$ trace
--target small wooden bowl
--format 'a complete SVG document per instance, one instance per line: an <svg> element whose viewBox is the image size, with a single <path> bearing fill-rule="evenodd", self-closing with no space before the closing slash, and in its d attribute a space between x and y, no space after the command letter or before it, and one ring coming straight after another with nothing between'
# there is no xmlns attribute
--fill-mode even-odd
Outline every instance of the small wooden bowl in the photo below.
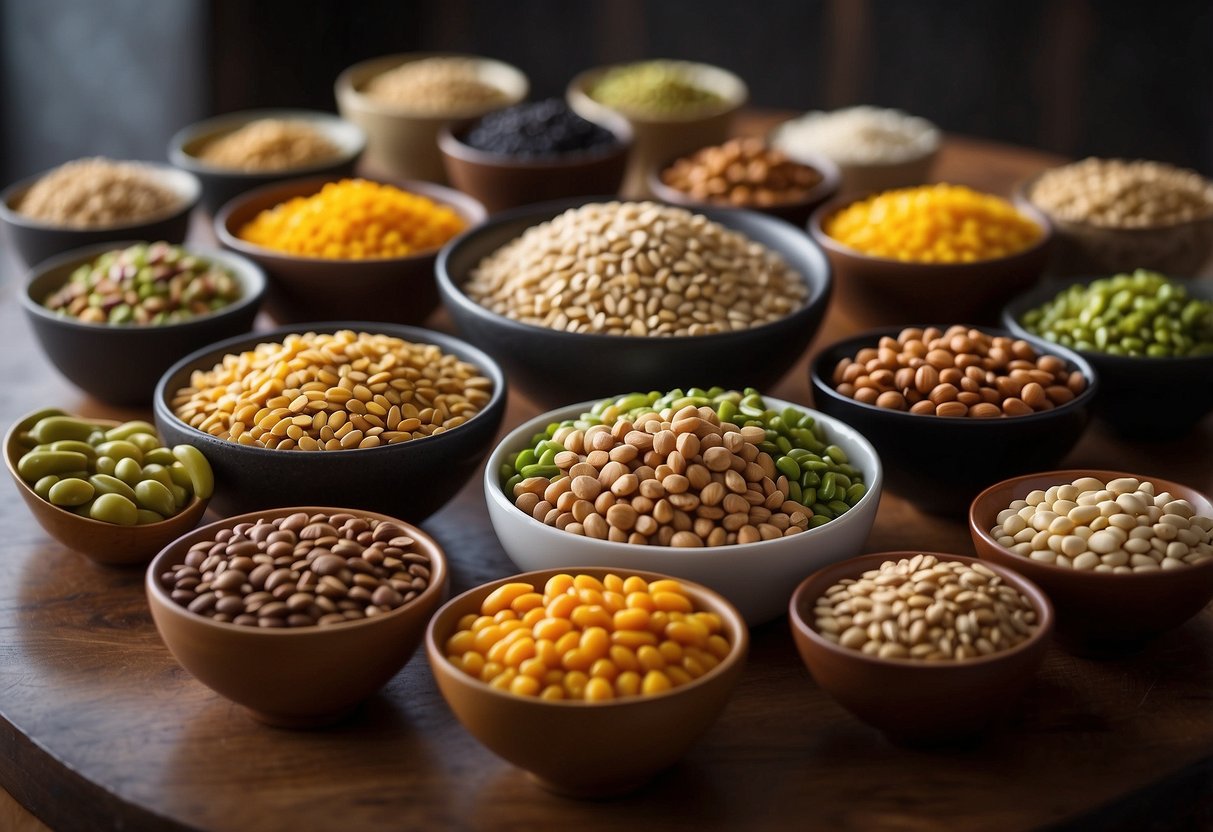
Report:
<svg viewBox="0 0 1213 832"><path fill-rule="evenodd" d="M45 531L65 546L81 553L97 563L109 566L136 566L145 564L166 545L197 525L205 512L208 501L195 497L177 514L161 522L147 525L122 526L82 517L42 499L18 474L17 463L26 449L18 438L44 416L69 414L59 411L40 410L25 416L10 427L4 438L4 455L8 470L28 508ZM99 426L116 427L120 421L93 419Z"/></svg>

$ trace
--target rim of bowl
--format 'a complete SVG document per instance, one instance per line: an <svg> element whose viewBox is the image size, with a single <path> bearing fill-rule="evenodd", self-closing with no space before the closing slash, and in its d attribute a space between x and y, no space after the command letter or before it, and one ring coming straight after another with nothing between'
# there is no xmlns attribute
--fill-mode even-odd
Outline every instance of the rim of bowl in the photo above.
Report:
<svg viewBox="0 0 1213 832"><path fill-rule="evenodd" d="M255 633L259 637L281 638L319 632L350 631L373 626L378 622L396 617L434 594L441 595L449 577L446 553L436 540L418 526L388 515L361 509L309 506L295 506L251 512L226 518L192 529L166 546L156 554L145 569L144 589L175 615L196 623L233 632ZM165 568L162 562L169 560L169 553L180 554L180 562L184 563L185 553L174 552L186 536L198 536L200 540L212 532L233 527L243 522L252 522L259 518L285 516L302 511L310 513L348 513L357 516L390 521L406 529L409 535L424 542L431 559L431 576L426 588L416 598L386 613L369 618L358 619L322 628L317 625L300 628L259 628L218 621L190 611L172 600L169 594L160 584L158 576Z"/></svg>
<svg viewBox="0 0 1213 832"><path fill-rule="evenodd" d="M890 264L909 269L934 269L979 270L988 268L992 265L1005 263L1034 256L1051 244L1055 234L1055 229L1049 216L1031 204L1021 204L986 191L978 192L988 196L994 196L1010 203L1015 211L1038 225L1042 233L1033 243L1023 249L1000 256L967 262L945 263L931 263L919 261L902 261L895 258L874 255L863 252L846 245L824 232L823 223L826 218L851 205L888 191L875 191L858 195L842 195L829 200L814 210L808 221L808 230L812 238L827 251L855 259Z"/></svg>
<svg viewBox="0 0 1213 832"><path fill-rule="evenodd" d="M1213 206L1205 216L1163 224L1140 227L1106 226L1079 220L1072 220L1054 216L1039 206L1032 200L1030 195L1039 179L1047 173L1078 163L1071 162L1046 168L1037 173L1016 182L1012 189L1013 197L1020 207L1027 206L1044 215L1057 229L1087 232L1097 232L1133 235L1146 235L1152 232L1165 232L1203 223L1213 224ZM1100 161L1127 161L1119 157L1100 158ZM1208 186L1213 187L1213 181L1201 175Z"/></svg>
<svg viewBox="0 0 1213 832"><path fill-rule="evenodd" d="M430 51L394 53L383 55L357 62L341 71L334 84L334 90L339 102L344 98L369 113L418 121L439 122L472 117L521 102L526 99L530 91L530 81L523 71L511 64L494 58L462 52ZM364 88L374 78L402 65L432 58L456 58L471 61L477 65L478 72L485 70L510 77L514 90L490 81L485 82L502 92L504 100L487 106L481 105L439 113L421 112L385 103L367 95ZM354 77L370 71L367 77L355 83Z"/></svg>
<svg viewBox="0 0 1213 832"><path fill-rule="evenodd" d="M807 576L794 590L789 603L789 619L794 627L818 646L837 656L850 658L872 666L893 666L905 668L922 668L924 672L941 672L959 668L980 667L993 664L1035 648L1039 642L1050 637L1055 627L1055 609L1047 594L1029 578L1006 567L972 556L917 550L897 550L862 555L824 567ZM1032 603L1038 617L1037 627L1029 637L1009 649L961 661L931 662L911 659L875 657L835 644L826 639L811 626L802 614L802 609L807 608L817 598L807 598L809 584L826 571L842 571L841 566L850 565L851 571L838 575L838 580L847 577L854 577L884 561L911 558L919 554L930 555L942 560L958 561L971 564L979 564L995 572L1007 583L1013 586Z"/></svg>
<svg viewBox="0 0 1213 832"><path fill-rule="evenodd" d="M99 423L110 423L115 427L121 425L121 421L117 420L77 416L61 410L56 414L47 412L56 408L42 408L26 414L10 425L3 438L3 453L6 465L12 478L19 488L54 509L81 522L85 525L94 525L99 529L112 529L121 528L131 530L145 529L149 530L162 528L167 524L179 520L186 510L200 503L204 506L209 504L210 498L203 499L193 495L189 503L185 504L176 514L156 523L132 526L120 526L79 515L40 497L17 471L15 453L18 448L17 435L21 426L30 420L36 414L69 416Z"/></svg>
<svg viewBox="0 0 1213 832"><path fill-rule="evenodd" d="M542 700L537 697L524 697L494 688L487 683L462 673L453 667L448 668L454 675L476 689L493 696L508 697L509 701L530 701L542 707L550 706L581 709L621 708L670 697L705 685L747 658L749 646L749 630L744 618L734 605L719 593L699 583L663 573L647 570L627 570L596 566L575 566L518 573L475 586L448 600L431 617L427 625L424 639L428 654L447 661L441 645L437 644L436 631L440 620L449 616L452 610L466 598L487 588L530 579L534 576L551 573L582 574L599 572L642 576L647 581L667 579L675 580L698 596L695 600L705 598L711 601L712 609L699 611L712 611L730 619L738 637L730 643L730 653L715 666L689 683L657 694L629 697L601 702L589 702L585 700Z"/></svg>
<svg viewBox="0 0 1213 832"><path fill-rule="evenodd" d="M744 80L734 72L718 65L695 61L660 58L648 58L634 61L624 61L590 68L576 74L566 86L566 95L572 108L585 107L597 118L600 112L615 113L637 124L675 124L708 119L736 111L749 100L749 89ZM609 70L636 64L653 62L666 64L685 72L696 86L716 94L722 99L718 104L689 112L655 117L653 113L623 109L604 104L589 94L589 88Z"/></svg>
<svg viewBox="0 0 1213 832"><path fill-rule="evenodd" d="M343 266L398 264L434 256L450 242L397 257L351 258L330 258L297 254L254 244L241 238L228 227L232 216L251 202L261 199L278 190L291 191L307 188L308 192L284 197L273 205L261 210L270 210L293 198L314 196L324 185L349 179L366 181L395 188L414 195L419 195L453 211L465 222L465 228L453 240L483 225L488 212L480 201L461 191L435 183L416 180L399 180L355 175L343 177L325 176L299 177L267 184L240 194L222 206L214 218L213 229L221 244L248 257L283 261L316 263Z"/></svg>
<svg viewBox="0 0 1213 832"><path fill-rule="evenodd" d="M32 218L16 209L14 205L18 198L23 198L31 187L48 175L59 169L60 165L15 182L0 192L0 219L13 225L40 230L83 233L114 232L129 230L135 232L148 225L191 212L201 199L202 185L197 176L191 172L166 163L141 160L106 160L114 163L140 167L158 185L166 188L179 198L177 203L166 210L132 221L100 226L59 225Z"/></svg>
<svg viewBox="0 0 1213 832"><path fill-rule="evenodd" d="M435 273L441 293L465 311L480 319L524 333L543 333L605 346L611 344L661 343L665 341L720 345L741 341L810 316L818 304L828 303L833 287L833 268L824 252L796 226L780 218L752 210L705 206L694 211L731 230L744 233L728 223L731 218L742 215L764 224L793 229L809 244L804 250L817 262L817 268L812 273L821 275L817 282L808 273L800 276L810 295L803 305L783 317L758 326L742 330L699 335L663 336L610 335L602 333L572 333L520 321L493 312L470 297L462 288L467 279L455 281L448 264L457 251L475 242L477 237L503 226L527 220L529 224L518 232L515 238L531 228L554 219L567 210L594 203L655 201L623 199L616 195L605 196L577 197L521 206L496 213L486 221L471 227L450 240L439 252L435 265ZM764 248L787 262L786 252L761 242ZM507 241L486 256L498 251ZM820 291L814 291L819 282Z"/></svg>
<svg viewBox="0 0 1213 832"><path fill-rule="evenodd" d="M428 447L435 447L451 441L449 437L504 404L507 393L507 382L503 371L493 358L478 348L454 336L422 328L397 324L350 321L328 321L303 323L235 336L206 346L183 357L166 370L157 383L153 395L153 412L169 420L190 436L192 444L205 446L209 443L221 443L221 447L239 448L241 453L280 459L282 454L294 452L237 443L211 435L187 424L176 415L169 402L168 381L188 367L206 359L211 366L236 349L249 349L258 344L279 341L287 335L311 332L322 334L345 330L387 335L411 342L439 346L443 352L458 356L452 345L469 358L463 358L492 380L494 387L490 400L464 424L443 433L412 442L320 452L301 451L300 453L333 455L383 453L433 441Z"/></svg>
<svg viewBox="0 0 1213 832"><path fill-rule="evenodd" d="M1147 475L1098 469L1060 469L1058 470L1032 473L1006 479L992 485L980 492L972 501L967 515L970 532L979 537L990 546L1006 553L1008 557L1019 559L1048 573L1073 576L1079 580L1089 579L1097 581L1123 581L1127 579L1153 581L1174 580L1178 577L1192 574L1196 570L1213 570L1213 559L1168 572L1162 570L1128 574L1102 573L1089 570L1078 570L1024 557L1000 545L989 533L989 529L979 525L977 515L985 510L987 504L992 502L993 492L1032 479L1057 476L1056 485L1068 484L1079 477L1091 476L1107 482L1112 479L1127 477L1151 482L1168 492L1178 488L1197 494L1207 502L1213 503L1213 499L1196 489L1181 483ZM1003 509L995 509L994 517ZM1176 499L1189 499L1178 495Z"/></svg>
<svg viewBox="0 0 1213 832"><path fill-rule="evenodd" d="M545 536L558 544L569 541L570 533L544 523L525 513L507 499L498 480L500 461L517 446L514 438L533 434L549 423L573 417L588 410L601 399L597 399L558 408L539 415L513 428L489 454L485 468L484 481L487 497L504 509L515 513L537 534ZM834 523L853 522L861 513L859 508L879 499L883 489L883 465L875 448L859 431L839 419L806 406L763 395L764 402L771 408L793 407L812 416L816 423L828 428L831 434L831 441L836 443L838 438L857 444L872 461L872 473L864 472L865 493L849 511L821 526L807 529L792 537L809 547L815 534L822 537ZM679 552L675 547L632 544L599 539L577 535L581 545L605 551L652 555L656 552ZM786 535L768 540L760 540L753 543L701 547L693 550L695 557L713 559L742 557L738 550L750 551L788 540Z"/></svg>
<svg viewBox="0 0 1213 832"><path fill-rule="evenodd" d="M902 326L872 329L829 344L821 348L810 362L810 382L814 393L821 392L838 401L896 418L932 421L960 426L998 425L1028 423L1056 418L1059 413L1090 405L1099 389L1099 377L1091 363L1082 355L1071 349L1049 342L1029 333L1021 337L1010 330L994 327L973 325L968 327L996 337L1003 336L1027 341L1041 354L1047 354L1063 359L1083 373L1087 383L1086 388L1069 401L1052 409L1019 416L994 418L945 417L932 414L919 414L879 407L874 404L865 403L838 393L825 371L832 372L834 366L824 367L827 355L842 351L852 358L861 349L868 347L875 348L882 336L894 337L906 327L925 328L934 327L945 331L949 325L927 324L907 324ZM960 429L986 429L979 427L961 427Z"/></svg>
<svg viewBox="0 0 1213 832"><path fill-rule="evenodd" d="M80 327L99 332L138 332L179 331L205 325L228 313L235 313L262 302L267 286L267 279L264 272L257 264L238 253L208 246L200 246L189 243L171 244L186 251L190 254L204 258L234 274L245 291L236 301L218 309L181 321L163 324L119 325L82 321L73 316L55 314L31 295L32 285L49 272L78 261L78 265L84 265L105 253L149 241L131 240L99 244L73 249L45 260L28 271L19 301L26 311L50 322L68 327Z"/></svg>
<svg viewBox="0 0 1213 832"><path fill-rule="evenodd" d="M842 176L839 166L822 153L802 154L797 157L780 150L791 162L814 170L823 177L803 198L791 201L783 201L764 206L754 205L736 206L729 204L698 200L688 193L667 184L662 180L661 175L679 161L711 147L720 145L708 145L698 150L680 154L653 165L646 172L646 179L650 190L659 200L684 207L688 206L731 209L747 209L762 213L773 211L793 209L833 197L841 186ZM769 147L774 147L764 138L764 143Z"/></svg>
<svg viewBox="0 0 1213 832"><path fill-rule="evenodd" d="M550 157L526 158L484 150L474 147L465 141L466 134L489 113L461 125L445 124L439 131L437 139L438 146L444 154L461 161L483 166L492 166L526 170L557 170L582 164L600 161L629 153L634 143L634 132L626 119L613 114L604 122L589 122L610 132L614 138L613 142L596 148L560 153ZM584 121L589 120L575 114Z"/></svg>
<svg viewBox="0 0 1213 832"><path fill-rule="evenodd" d="M1096 280L1107 279L1111 275L1098 275L1055 278L1046 279L1009 302L1001 311L1000 318L1003 327L1024 340L1035 338L1055 346L1062 346L1041 335L1030 332L1019 322L1019 318L1026 312L1051 300L1061 293L1076 285L1088 285ZM1201 355L1151 357L1115 355L1099 351L1062 347L1071 350L1093 362L1107 363L1111 366L1187 366L1194 367L1201 363L1213 362L1213 352ZM1191 298L1213 302L1213 285L1196 278L1178 278L1164 275L1168 281L1181 284Z"/></svg>
<svg viewBox="0 0 1213 832"><path fill-rule="evenodd" d="M192 172L251 180L258 180L268 177L303 176L347 163L357 158L365 149L367 142L366 132L359 126L334 114L316 110L285 108L269 108L234 111L195 122L177 131L169 141L168 154L172 164ZM276 119L305 122L323 134L339 150L338 154L325 161L316 162L305 166L271 170L246 170L219 166L206 161L186 147L200 141L210 142L236 131L250 123L262 119Z"/></svg>

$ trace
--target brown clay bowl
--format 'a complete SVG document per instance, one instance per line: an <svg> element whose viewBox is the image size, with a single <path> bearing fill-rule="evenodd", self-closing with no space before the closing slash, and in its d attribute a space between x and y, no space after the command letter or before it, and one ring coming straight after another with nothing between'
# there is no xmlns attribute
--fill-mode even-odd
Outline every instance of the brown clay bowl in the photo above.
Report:
<svg viewBox="0 0 1213 832"><path fill-rule="evenodd" d="M153 560L146 573L145 588L152 615L162 640L179 663L205 686L248 709L257 720L281 727L305 727L332 723L387 683L409 659L420 641L428 619L445 595L449 578L445 554L439 545L419 528L389 516L361 510L326 507L288 507L245 514L200 527L165 547ZM171 566L182 562L193 543L212 538L217 531L262 518L286 516L299 511L333 513L342 511L402 525L432 560L430 585L410 603L380 615L336 625L275 629L265 629L220 622L189 611L172 600L157 578Z"/></svg>
<svg viewBox="0 0 1213 832"><path fill-rule="evenodd" d="M985 564L1031 601L1039 618L1036 630L1027 640L1006 651L959 662L931 662L870 656L828 641L812 627L812 611L817 599L840 579L854 578L886 561L912 557L919 551L897 551L866 555L825 567L804 580L790 599L789 620L798 651L817 684L854 715L881 731L893 742L912 745L945 743L972 740L986 731L1013 706L1031 682L1044 657L1054 626L1053 609L1048 597L1036 586L1013 570ZM976 562L975 558L928 552L943 560Z"/></svg>
<svg viewBox="0 0 1213 832"><path fill-rule="evenodd" d="M314 195L335 176L303 178L266 186L242 194L226 204L215 218L215 232L223 246L247 257L261 267L270 278L265 307L279 324L335 319L420 324L437 307L439 297L434 278L434 263L440 247L402 257L355 259L334 259L303 256L277 251L244 241L238 235L239 230L259 213L292 198ZM485 208L473 198L453 189L427 182L382 182L423 196L453 209L470 228L485 220Z"/></svg>
<svg viewBox="0 0 1213 832"><path fill-rule="evenodd" d="M555 574L589 574L599 578L609 573L638 575L650 581L667 577L653 572L587 567L529 572L485 584L452 599L434 615L426 632L426 649L439 689L460 722L474 736L495 753L528 772L541 786L558 793L586 797L617 794L636 788L678 760L719 715L742 672L748 648L748 632L742 616L720 595L696 583L681 581L698 609L718 613L733 649L717 667L690 683L662 694L596 703L580 701L546 701L500 691L459 671L447 660L443 647L464 615L478 611L486 595L507 582L526 581L540 587Z"/></svg>
<svg viewBox="0 0 1213 832"><path fill-rule="evenodd" d="M997 513L1031 491L1069 482L1087 475L1107 481L1122 476L1152 481L1159 492L1164 490L1189 501L1200 515L1213 516L1213 500L1187 485L1145 475L1101 470L1073 469L1030 474L1008 479L989 487L975 498L969 512L970 533L979 558L1017 572L1043 588L1056 607L1058 640L1065 646L1087 654L1099 654L1135 646L1181 624L1201 611L1213 596L1213 561L1206 561L1185 569L1131 574L1112 574L1081 571L1032 560L1001 547L988 532L997 524Z"/></svg>
<svg viewBox="0 0 1213 832"><path fill-rule="evenodd" d="M855 201L855 197L844 197L828 202L814 211L808 226L811 236L826 252L836 276L838 299L851 317L864 325L892 325L919 319L949 319L983 323L996 323L1001 306L1034 284L1041 274L1048 259L1053 233L1047 217L1032 206L1016 205L1019 210L1042 227L1043 236L1026 249L1008 256L969 263L933 263L907 262L865 254L841 243L824 232L823 225L827 218Z"/></svg>
<svg viewBox="0 0 1213 832"><path fill-rule="evenodd" d="M208 501L196 497L174 516L159 523L133 526L121 526L81 516L43 500L20 476L17 469L18 460L28 447L22 443L20 436L44 416L69 414L56 410L39 410L20 419L9 428L4 438L4 454L6 465L19 493L36 520L48 534L65 546L83 554L95 562L108 566L130 566L143 565L167 544L196 526L204 514ZM101 427L114 427L121 423L112 420L92 419Z"/></svg>

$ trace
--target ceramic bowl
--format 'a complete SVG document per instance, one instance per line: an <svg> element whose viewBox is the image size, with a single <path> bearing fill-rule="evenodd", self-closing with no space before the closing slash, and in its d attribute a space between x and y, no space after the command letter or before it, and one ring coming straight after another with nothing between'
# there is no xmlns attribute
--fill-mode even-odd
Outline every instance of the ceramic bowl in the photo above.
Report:
<svg viewBox="0 0 1213 832"><path fill-rule="evenodd" d="M612 395L629 390L669 389L686 385L770 388L794 364L820 326L831 292L831 270L821 250L799 230L782 221L753 212L723 209L706 209L701 212L713 221L741 232L782 256L805 279L809 292L805 305L785 318L747 330L701 336L671 337L642 337L570 333L519 322L492 312L467 296L462 288L481 261L528 229L579 205L610 200L605 196L595 200L578 199L522 208L500 214L485 224L455 239L440 253L436 267L442 300L463 335L503 361L510 378L534 400L551 407L576 399Z"/></svg>
<svg viewBox="0 0 1213 832"><path fill-rule="evenodd" d="M1213 409L1213 353L1200 356L1158 358L1117 356L1095 351L1075 350L1092 365L1100 378L1100 391L1094 402L1093 412L1118 431L1138 441L1148 441L1150 437L1171 437L1186 432ZM1048 302L1071 285L1089 283L1100 278L1089 277L1047 281L1013 300L1002 311L1002 325L1018 337L1032 337L1019 322L1025 313ZM1213 284L1206 281L1182 280L1189 297L1213 301ZM1148 390L1148 403L1142 399Z"/></svg>
<svg viewBox="0 0 1213 832"><path fill-rule="evenodd" d="M635 144L629 162L623 189L624 194L639 196L647 193L647 173L656 164L713 144L719 144L728 138L732 118L748 99L748 88L738 76L724 69L706 64L682 61L668 61L686 75L695 86L716 93L721 100L713 106L677 115L660 115L616 110L600 103L590 96L589 92L612 66L605 66L583 71L571 80L566 91L567 101L573 110L588 120L606 124L612 115L621 115L627 119L635 133Z"/></svg>
<svg viewBox="0 0 1213 832"><path fill-rule="evenodd" d="M241 298L220 310L179 323L149 326L96 324L52 312L42 305L45 298L65 284L74 270L105 253L134 244L130 240L73 250L40 264L30 274L20 298L21 306L42 348L56 368L76 386L100 400L117 405L145 405L150 401L157 381L167 368L184 356L204 346L251 330L266 289L266 278L259 266L234 253L188 244L185 250L221 266L234 276L241 286Z"/></svg>
<svg viewBox="0 0 1213 832"><path fill-rule="evenodd" d="M9 244L25 266L33 266L57 254L92 245L136 239L163 240L177 244L184 241L189 225L190 213L200 200L201 186L197 176L166 164L139 161L122 163L138 166L149 179L178 197L177 203L166 212L138 221L100 227L74 227L53 225L18 212L17 207L33 185L52 171L47 171L13 184L0 193L0 226L6 231Z"/></svg>
<svg viewBox="0 0 1213 832"><path fill-rule="evenodd" d="M335 94L340 115L365 130L368 140L364 163L374 173L401 178L440 182L446 181L443 162L437 146L437 137L440 130L448 122L478 117L489 111L518 103L526 98L530 84L521 70L503 62L474 56L435 52L390 55L360 62L342 72L335 82ZM367 96L364 91L370 80L405 63L436 57L462 58L476 61L478 79L501 90L505 98L488 106L479 106L438 114L422 114L390 106Z"/></svg>
<svg viewBox="0 0 1213 832"><path fill-rule="evenodd" d="M84 517L50 503L37 495L18 473L17 463L28 447L19 438L43 417L53 415L70 415L58 410L40 410L22 417L9 428L4 438L4 453L6 465L19 493L36 520L49 535L66 547L83 554L94 562L108 566L140 566L147 563L161 548L196 526L205 512L208 501L194 497L178 514L159 523L134 526L121 526ZM89 419L107 428L119 425L115 420Z"/></svg>
<svg viewBox="0 0 1213 832"><path fill-rule="evenodd" d="M969 511L970 534L979 557L1025 576L1044 590L1056 607L1058 636L1064 645L1085 653L1098 653L1137 645L1183 623L1203 609L1213 597L1213 560L1176 570L1126 574L1111 574L1077 570L1026 558L999 545L989 532L997 523L997 514L1013 501L1024 498L1030 491L1071 482L1080 477L1092 476L1105 482L1125 476L1152 482L1159 494L1165 491L1190 502L1198 515L1213 516L1213 504L1208 496L1188 486L1147 475L1084 469L1073 469L1030 474L1001 481L976 496Z"/></svg>
<svg viewBox="0 0 1213 832"><path fill-rule="evenodd" d="M632 131L625 119L612 117L608 128L616 137L615 143L583 152L569 153L542 159L526 159L477 149L464 142L470 125L457 129L444 126L437 137L448 179L453 186L477 199L492 213L529 204L574 197L618 192L632 144Z"/></svg>
<svg viewBox="0 0 1213 832"><path fill-rule="evenodd" d="M838 191L841 180L839 167L824 156L807 157L802 154L795 160L816 170L823 177L802 199L765 206L757 205L745 205L747 209L782 219L798 227L803 228L814 210L829 199L833 198ZM678 160L674 157L656 165L648 171L648 189L658 200L699 211L705 208L730 208L734 206L700 201L688 193L663 183L661 174Z"/></svg>
<svg viewBox="0 0 1213 832"><path fill-rule="evenodd" d="M1043 661L1055 625L1052 603L1042 590L1014 570L984 564L1029 599L1036 612L1038 623L1031 637L1008 650L963 661L932 662L870 656L828 641L813 628L813 609L817 599L840 579L855 578L887 561L914 557L918 551L899 551L866 555L826 567L805 579L796 590L789 607L789 618L796 647L817 684L855 716L881 731L893 742L915 745L972 741L1013 708ZM975 558L928 552L941 560L975 563Z"/></svg>
<svg viewBox="0 0 1213 832"><path fill-rule="evenodd" d="M333 179L329 177L315 177L265 186L242 195L223 206L215 220L215 232L223 245L259 264L271 279L266 300L267 311L281 324L338 318L342 319L419 324L438 306L438 295L433 276L437 248L396 258L338 259L304 256L278 251L244 241L238 235L241 228L261 212L292 198L312 196ZM427 182L385 182L453 209L470 228L483 221L486 215L483 205L463 193Z"/></svg>
<svg viewBox="0 0 1213 832"><path fill-rule="evenodd" d="M285 109L268 109L229 113L192 124L177 132L169 141L168 158L175 166L193 173L202 183L201 205L212 216L227 202L246 191L273 183L306 176L324 176L335 178L351 175L366 145L366 135L360 127L331 114L318 111ZM243 170L217 166L202 159L199 154L207 144L262 118L304 123L328 140L337 150L337 154L330 159L300 167L265 171Z"/></svg>
<svg viewBox="0 0 1213 832"><path fill-rule="evenodd" d="M706 585L730 599L751 626L763 623L785 613L787 601L797 583L813 570L859 553L874 523L883 485L883 464L870 443L860 433L843 422L795 404L763 396L769 408L780 410L790 406L810 413L862 473L867 492L852 509L829 523L798 534L756 543L687 549L619 543L577 535L549 526L520 510L504 495L498 474L508 455L527 446L528 440L548 424L576 417L592 408L593 401L563 407L530 420L508 433L491 454L484 473L484 488L490 521L506 553L518 567L526 570L564 568L587 562L618 570L654 569Z"/></svg>
<svg viewBox="0 0 1213 832"><path fill-rule="evenodd" d="M524 580L541 589L549 578L563 571L601 577L614 570L598 567L578 567L574 569L527 572L477 587L449 601L433 617L426 632L426 649L438 688L457 718L472 735L499 756L528 772L541 786L559 793L582 797L602 797L633 790L678 760L719 715L742 672L748 648L748 634L744 621L729 603L707 588L688 582L682 582L697 609L719 614L732 649L719 665L690 683L661 694L625 698L603 703L576 701L548 701L499 691L455 668L445 656L444 646L465 614L478 612L484 599L501 584ZM648 571L625 570L652 582L667 576Z"/></svg>
<svg viewBox="0 0 1213 832"><path fill-rule="evenodd" d="M901 327L870 331L824 347L810 364L810 380L815 404L821 411L852 426L870 440L883 459L889 488L925 511L962 516L975 493L1008 476L1055 466L1077 442L1087 424L1090 406L1098 391L1098 379L1091 366L1082 356L1062 347L1031 339L1037 350L1063 358L1070 370L1080 370L1087 379L1087 388L1073 400L1054 409L1016 417L988 419L952 418L915 414L865 404L838 393L831 382L834 368L843 357L853 358L861 348L876 346L882 336L896 337ZM1008 335L1006 331L982 327L983 331L995 335Z"/></svg>
<svg viewBox="0 0 1213 832"><path fill-rule="evenodd" d="M945 319L983 323L994 323L1003 304L1035 283L1045 267L1053 235L1049 222L1043 214L1030 206L1017 206L1021 212L1041 226L1043 234L1036 242L1023 251L1003 257L967 263L933 263L907 262L864 254L839 242L824 232L823 223L831 216L856 200L852 197L844 197L827 203L816 210L809 221L809 233L825 251L835 272L839 300L849 317L864 325L889 325L917 319Z"/></svg>
<svg viewBox="0 0 1213 832"><path fill-rule="evenodd" d="M294 326L242 336L214 344L185 357L168 370L158 383L153 404L158 431L169 444L191 443L205 453L214 471L217 488L212 508L221 515L292 505L345 504L419 522L445 504L470 478L489 449L505 411L506 381L499 367L488 355L451 336L418 328L361 322L328 322ZM193 370L213 368L225 355L253 349L257 344L279 341L288 334L308 332L329 333L345 329L379 333L415 342L432 344L476 366L493 384L492 397L484 408L458 428L419 440L364 449L312 452L247 446L215 437L185 424L174 415L170 402L175 391L187 386Z"/></svg>
<svg viewBox="0 0 1213 832"><path fill-rule="evenodd" d="M427 533L396 518L364 510L309 506L276 509L237 516L195 529L164 548L146 569L145 588L153 619L162 640L177 661L200 682L222 696L248 709L256 720L280 727L309 727L334 722L384 685L404 666L420 642L428 620L446 595L449 574L444 551ZM184 562L190 547L240 523L286 516L299 511L330 514L344 512L402 525L431 562L430 584L413 601L377 616L334 625L271 629L220 622L190 611L173 601L158 578L171 567Z"/></svg>

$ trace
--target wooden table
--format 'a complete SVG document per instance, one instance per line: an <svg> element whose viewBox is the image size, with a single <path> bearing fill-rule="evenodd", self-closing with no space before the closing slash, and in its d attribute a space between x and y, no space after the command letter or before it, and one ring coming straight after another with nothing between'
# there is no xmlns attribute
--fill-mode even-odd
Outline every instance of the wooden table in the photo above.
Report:
<svg viewBox="0 0 1213 832"><path fill-rule="evenodd" d="M55 829L355 830L368 829L611 829L648 827L1003 830L1035 828L1186 829L1213 823L1213 612L1207 611L1138 654L1094 663L1054 649L1011 725L976 748L914 752L892 746L821 693L800 662L783 619L754 630L750 664L726 711L684 760L651 786L623 799L594 803L555 798L479 745L455 721L437 691L424 657L417 657L350 721L325 731L291 732L266 728L195 681L175 663L155 633L142 592L142 572L104 569L54 543L39 529L5 480L0 503L0 786ZM87 399L58 377L43 358L17 308L11 279L0 295L0 331L7 333L0 355L0 425L39 404L95 415L132 417ZM1064 464L1101 466L1158 474L1213 492L1213 419L1207 419L1188 437L1145 445L1125 445L1094 425ZM425 525L451 556L454 593L513 571L490 529L478 479ZM1057 161L1042 154L957 138L948 140L937 167L938 177L1006 194L1012 182ZM969 554L972 546L962 522L923 515L894 495L886 494L866 551L918 548ZM807 355L772 394L808 403ZM42 828L10 801L0 805L0 828ZM844 316L833 313L811 351L856 329ZM503 430L538 412L531 403L513 394Z"/></svg>

